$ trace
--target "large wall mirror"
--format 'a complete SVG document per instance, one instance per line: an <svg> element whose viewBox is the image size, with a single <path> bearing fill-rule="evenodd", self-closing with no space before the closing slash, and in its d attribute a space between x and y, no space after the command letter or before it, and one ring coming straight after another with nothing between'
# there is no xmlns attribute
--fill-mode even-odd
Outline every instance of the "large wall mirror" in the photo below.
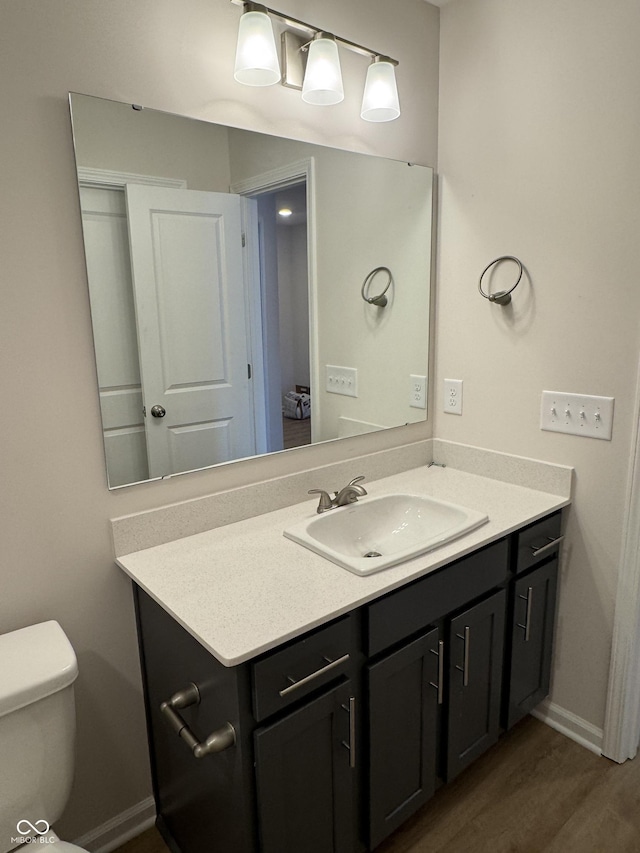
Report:
<svg viewBox="0 0 640 853"><path fill-rule="evenodd" d="M234 128L80 94L70 96L109 487L114 488L263 454L424 420L428 362L433 172L430 168ZM384 299L370 301L386 289Z"/></svg>

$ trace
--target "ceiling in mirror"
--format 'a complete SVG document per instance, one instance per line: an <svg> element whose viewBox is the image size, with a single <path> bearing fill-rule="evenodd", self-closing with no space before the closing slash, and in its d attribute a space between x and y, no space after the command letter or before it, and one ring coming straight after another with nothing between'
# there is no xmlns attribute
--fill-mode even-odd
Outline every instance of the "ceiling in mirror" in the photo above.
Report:
<svg viewBox="0 0 640 853"><path fill-rule="evenodd" d="M412 377L428 376L429 287L431 259L432 169L210 123L79 94L70 95L108 480L110 489L321 441L333 440L424 420L427 411L413 395ZM360 292L368 274L377 267L388 267L393 279L384 308L366 302Z"/></svg>

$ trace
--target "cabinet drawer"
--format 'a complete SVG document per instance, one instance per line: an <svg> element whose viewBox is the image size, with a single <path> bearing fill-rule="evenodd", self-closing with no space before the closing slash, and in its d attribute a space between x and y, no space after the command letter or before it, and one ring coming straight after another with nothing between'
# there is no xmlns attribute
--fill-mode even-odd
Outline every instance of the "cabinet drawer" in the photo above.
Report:
<svg viewBox="0 0 640 853"><path fill-rule="evenodd" d="M255 718L259 721L284 708L320 687L347 673L353 656L352 629L353 617L345 616L332 624L303 638L257 662L253 666L253 699Z"/></svg>
<svg viewBox="0 0 640 853"><path fill-rule="evenodd" d="M444 567L368 606L368 653L374 655L427 626L432 622L459 608L505 581L508 571L508 541L503 539L448 566Z"/></svg>
<svg viewBox="0 0 640 853"><path fill-rule="evenodd" d="M549 556L558 551L560 542L555 542L561 537L561 513L559 512L540 520L518 533L518 544L516 568L516 573L521 573L536 564L541 562Z"/></svg>

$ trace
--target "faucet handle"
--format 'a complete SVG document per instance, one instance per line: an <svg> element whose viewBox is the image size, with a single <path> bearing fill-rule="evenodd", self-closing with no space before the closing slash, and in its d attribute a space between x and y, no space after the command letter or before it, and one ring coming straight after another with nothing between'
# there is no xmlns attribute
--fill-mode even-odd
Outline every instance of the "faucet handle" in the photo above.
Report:
<svg viewBox="0 0 640 853"><path fill-rule="evenodd" d="M366 479L364 475L360 475L351 480L348 484L348 486L352 486Z"/></svg>
<svg viewBox="0 0 640 853"><path fill-rule="evenodd" d="M320 498L317 510L317 513L321 513L331 509L334 507L333 501L329 494L325 490L319 489L312 489L308 491L308 494L320 494Z"/></svg>

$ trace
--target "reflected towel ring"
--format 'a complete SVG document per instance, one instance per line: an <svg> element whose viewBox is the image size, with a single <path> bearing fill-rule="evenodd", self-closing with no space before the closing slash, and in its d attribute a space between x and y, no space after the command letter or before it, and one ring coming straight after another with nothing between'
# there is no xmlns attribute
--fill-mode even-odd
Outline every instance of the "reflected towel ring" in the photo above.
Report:
<svg viewBox="0 0 640 853"><path fill-rule="evenodd" d="M393 282L393 277L391 272L387 267L381 266L374 269L366 276L361 289L361 293L363 300L369 304L375 305L379 307L385 307L388 303L386 293ZM372 297L367 297L366 292L374 277L378 272L386 272L388 276L388 281L384 289L379 295Z"/></svg>
<svg viewBox="0 0 640 853"><path fill-rule="evenodd" d="M478 287L482 296L486 298L491 302L504 306L511 302L511 294L515 289L521 280L523 273L523 266L521 262L517 257L511 256L500 256L487 265L481 274ZM513 285L509 290L505 290L499 291L494 294L488 294L483 291L482 286L482 281L484 276L491 267L505 260L509 260L515 262L519 268L519 274L517 279Z"/></svg>

